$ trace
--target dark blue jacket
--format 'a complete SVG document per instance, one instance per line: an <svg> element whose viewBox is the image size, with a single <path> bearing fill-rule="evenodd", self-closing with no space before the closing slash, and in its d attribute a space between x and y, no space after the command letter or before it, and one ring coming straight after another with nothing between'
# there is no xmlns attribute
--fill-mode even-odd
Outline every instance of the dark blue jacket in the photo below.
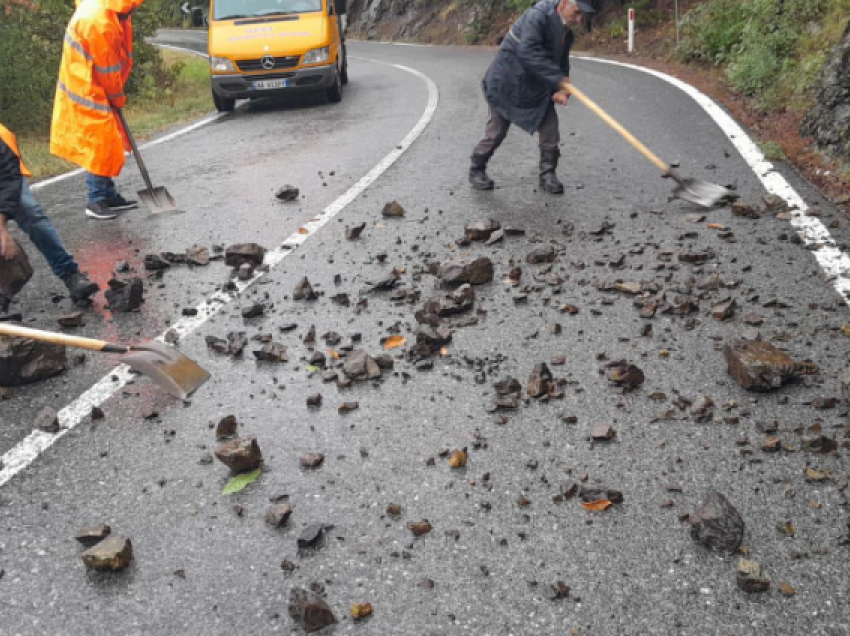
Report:
<svg viewBox="0 0 850 636"><path fill-rule="evenodd" d="M502 43L496 57L489 68L482 84L485 97L491 107L503 117L515 125L532 134L537 130L552 102L551 98L564 78L569 76L569 52L574 39L573 31L564 25L556 9L559 0L543 0L526 11L511 28Z"/></svg>
<svg viewBox="0 0 850 636"><path fill-rule="evenodd" d="M23 178L20 167L20 159L4 141L0 138L0 214L9 219L15 219L20 206Z"/></svg>

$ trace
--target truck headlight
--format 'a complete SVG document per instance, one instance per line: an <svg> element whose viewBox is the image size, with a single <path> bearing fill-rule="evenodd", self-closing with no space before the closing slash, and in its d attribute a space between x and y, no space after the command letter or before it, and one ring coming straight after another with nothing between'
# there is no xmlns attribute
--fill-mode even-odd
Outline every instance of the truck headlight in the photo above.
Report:
<svg viewBox="0 0 850 636"><path fill-rule="evenodd" d="M227 58L217 57L210 57L210 66L212 71L225 72L235 72L236 70L231 60Z"/></svg>
<svg viewBox="0 0 850 636"><path fill-rule="evenodd" d="M324 47L322 48L308 51L305 55L302 63L305 65L321 63L327 61L329 57L329 47Z"/></svg>

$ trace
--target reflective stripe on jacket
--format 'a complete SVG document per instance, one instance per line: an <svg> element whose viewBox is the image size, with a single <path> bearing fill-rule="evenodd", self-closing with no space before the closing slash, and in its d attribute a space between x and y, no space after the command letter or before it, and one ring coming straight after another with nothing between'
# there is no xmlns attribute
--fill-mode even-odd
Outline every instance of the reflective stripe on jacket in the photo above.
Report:
<svg viewBox="0 0 850 636"><path fill-rule="evenodd" d="M20 170L23 176L28 177L32 176L23 162L19 149L16 136L8 129L1 124L0 125L0 137L13 152L17 155L20 161Z"/></svg>
<svg viewBox="0 0 850 636"><path fill-rule="evenodd" d="M50 148L52 153L76 164L97 175L111 177L117 176L123 167L125 148L129 150L112 109L124 107L126 101L123 88L130 71L131 62L132 30L128 20L122 24L118 17L118 13L128 13L142 4L143 0L81 0L66 30L53 113Z"/></svg>

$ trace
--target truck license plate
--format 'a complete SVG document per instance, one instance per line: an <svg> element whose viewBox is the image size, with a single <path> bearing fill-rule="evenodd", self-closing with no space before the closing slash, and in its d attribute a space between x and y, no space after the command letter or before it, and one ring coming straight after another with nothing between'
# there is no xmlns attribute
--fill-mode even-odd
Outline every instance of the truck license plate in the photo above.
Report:
<svg viewBox="0 0 850 636"><path fill-rule="evenodd" d="M255 90L265 90L272 89L285 88L290 85L290 80L286 79L277 79L273 80L269 80L259 81L254 82L253 86Z"/></svg>

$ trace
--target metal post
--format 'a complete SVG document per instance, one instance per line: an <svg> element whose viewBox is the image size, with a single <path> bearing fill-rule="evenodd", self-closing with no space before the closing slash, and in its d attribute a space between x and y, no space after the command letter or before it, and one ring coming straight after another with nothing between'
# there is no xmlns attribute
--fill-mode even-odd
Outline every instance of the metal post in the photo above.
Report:
<svg viewBox="0 0 850 636"><path fill-rule="evenodd" d="M635 12L634 8L628 8L628 53L631 54L634 49L634 36L635 16Z"/></svg>
<svg viewBox="0 0 850 636"><path fill-rule="evenodd" d="M679 7L678 0L675 0L675 24L676 42L678 47L680 42L679 31Z"/></svg>

